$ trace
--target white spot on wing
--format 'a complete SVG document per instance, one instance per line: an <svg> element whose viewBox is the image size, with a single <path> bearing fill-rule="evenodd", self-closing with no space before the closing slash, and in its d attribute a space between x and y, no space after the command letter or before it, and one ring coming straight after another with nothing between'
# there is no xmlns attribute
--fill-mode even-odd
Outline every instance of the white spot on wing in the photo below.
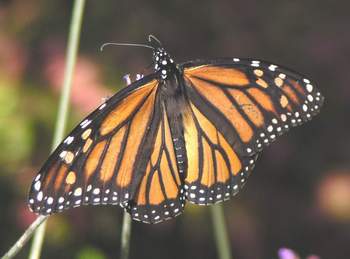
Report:
<svg viewBox="0 0 350 259"><path fill-rule="evenodd" d="M73 142L74 138L73 136L69 136L65 139L64 144L65 142L68 146L69 145Z"/></svg>
<svg viewBox="0 0 350 259"><path fill-rule="evenodd" d="M81 128L84 128L88 126L91 122L91 120L87 119L86 119L80 124Z"/></svg>
<svg viewBox="0 0 350 259"><path fill-rule="evenodd" d="M66 152L65 150L61 152L59 156L63 159L64 159L67 153L67 150Z"/></svg>
<svg viewBox="0 0 350 259"><path fill-rule="evenodd" d="M277 66L272 64L267 68L271 71L275 71L277 67Z"/></svg>
<svg viewBox="0 0 350 259"><path fill-rule="evenodd" d="M82 188L78 187L80 188L77 188L74 192L74 196L78 196L82 195Z"/></svg>
<svg viewBox="0 0 350 259"><path fill-rule="evenodd" d="M39 181L37 181L34 185L34 189L37 191L39 191L41 186L41 182Z"/></svg>
<svg viewBox="0 0 350 259"><path fill-rule="evenodd" d="M313 88L314 87L310 84L308 84L307 83L306 88L308 92L312 92Z"/></svg>
<svg viewBox="0 0 350 259"><path fill-rule="evenodd" d="M41 190L37 195L37 199L39 202L42 201L43 197L43 193Z"/></svg>
<svg viewBox="0 0 350 259"><path fill-rule="evenodd" d="M106 103L104 103L97 109L101 110L106 107Z"/></svg>

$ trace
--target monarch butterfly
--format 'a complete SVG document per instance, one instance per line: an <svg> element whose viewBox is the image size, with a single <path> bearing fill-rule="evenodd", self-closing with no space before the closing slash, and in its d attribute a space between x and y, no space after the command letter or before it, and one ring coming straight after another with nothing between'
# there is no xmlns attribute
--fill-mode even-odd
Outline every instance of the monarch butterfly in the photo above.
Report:
<svg viewBox="0 0 350 259"><path fill-rule="evenodd" d="M57 148L50 156L33 181L30 191L28 202L31 210L36 213L46 215L83 205L113 204L119 205L127 210L133 219L147 223L156 223L175 217L183 212L186 200L199 205L207 205L227 200L242 188L253 168L260 151L289 129L309 120L320 111L324 99L322 95L308 79L288 69L266 62L251 59L225 58L210 60L197 60L176 64L159 41L150 34L149 39L150 45L144 45L153 50L154 72L132 83L107 100L81 122Z"/></svg>

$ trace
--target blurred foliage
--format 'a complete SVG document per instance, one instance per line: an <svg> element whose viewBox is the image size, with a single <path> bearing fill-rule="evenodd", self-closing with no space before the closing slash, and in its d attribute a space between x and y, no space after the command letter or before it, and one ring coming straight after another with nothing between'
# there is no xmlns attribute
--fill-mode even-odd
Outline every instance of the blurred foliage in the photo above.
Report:
<svg viewBox="0 0 350 259"><path fill-rule="evenodd" d="M19 92L12 88L6 86L12 83L4 81L0 83L0 102L2 106L0 110L0 142L3 143L2 148L2 152L0 152L0 167L6 169L3 171L17 170L21 163L25 161L30 155L33 143L33 133L34 135L32 124L30 118L26 118L23 113L20 112L19 101L20 101Z"/></svg>
<svg viewBox="0 0 350 259"><path fill-rule="evenodd" d="M127 73L133 75L149 71L151 53L146 49L108 47L102 53L98 49L102 43L111 41L122 42L145 42L148 34L155 34L178 62L196 58L207 58L225 56L255 57L283 64L307 75L315 81L326 97L325 107L314 120L302 127L296 128L263 152L247 185L237 197L224 204L234 258L244 259L259 258L278 258L278 248L291 247L301 255L317 254L322 258L350 259L350 202L349 102L350 96L349 80L350 32L349 1L260 1L254 0L186 1L132 0L128 1L88 1L81 40L81 47L76 69L71 100L71 113L68 128L70 129L107 96L111 95L123 86L122 76ZM18 0L0 1L0 148L0 253L6 250L34 218L25 205L27 191L32 179L49 154L64 66L66 41L72 1ZM43 258L114 258L119 255L121 218L121 208L103 206L74 209L60 215L53 216L49 221L47 239L43 251ZM131 247L131 258L216 258L216 253L208 208L188 205L183 216L159 225L134 224ZM26 259L26 249L17 257Z"/></svg>
<svg viewBox="0 0 350 259"><path fill-rule="evenodd" d="M81 250L78 254L76 258L79 259L104 259L106 258L102 252L94 248L89 247L85 247L81 249Z"/></svg>

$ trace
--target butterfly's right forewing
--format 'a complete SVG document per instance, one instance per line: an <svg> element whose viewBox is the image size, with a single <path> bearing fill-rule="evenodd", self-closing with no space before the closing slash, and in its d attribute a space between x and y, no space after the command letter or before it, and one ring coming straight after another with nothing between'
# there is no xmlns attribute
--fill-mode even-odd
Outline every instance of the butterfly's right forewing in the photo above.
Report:
<svg viewBox="0 0 350 259"><path fill-rule="evenodd" d="M256 60L224 59L209 61L196 61L183 64L183 84L188 100L189 108L184 117L184 131L187 153L187 159L189 167L185 181L186 195L188 200L199 204L206 204L221 201L236 193L246 181L253 167L258 154L261 150L290 128L302 124L318 113L323 103L323 97L313 84L307 79L287 69L271 64Z"/></svg>

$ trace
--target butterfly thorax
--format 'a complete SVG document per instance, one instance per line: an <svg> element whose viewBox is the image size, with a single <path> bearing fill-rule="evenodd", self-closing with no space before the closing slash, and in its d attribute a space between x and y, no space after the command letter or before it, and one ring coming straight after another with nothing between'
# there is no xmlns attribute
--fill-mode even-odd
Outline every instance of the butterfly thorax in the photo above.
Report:
<svg viewBox="0 0 350 259"><path fill-rule="evenodd" d="M171 123L174 122L174 127L179 128L182 115L185 109L186 103L184 96L183 90L180 83L179 77L179 73L173 60L164 48L159 47L155 49L153 54L154 64L154 68L160 79L159 96L160 103L166 107L168 116ZM175 129L171 131L175 131L180 135L181 130Z"/></svg>
<svg viewBox="0 0 350 259"><path fill-rule="evenodd" d="M160 76L162 80L163 80L167 79L170 74L172 73L175 68L175 65L173 60L165 50L166 49L160 48L156 48L153 54L154 68L156 72L160 72Z"/></svg>
<svg viewBox="0 0 350 259"><path fill-rule="evenodd" d="M160 103L164 104L166 108L167 107L169 119L172 121L178 121L181 116L185 106L184 94L181 87L179 83L178 74L176 70L176 65L173 60L163 47L156 47L153 53L154 67L160 78L160 92L159 90Z"/></svg>
<svg viewBox="0 0 350 259"><path fill-rule="evenodd" d="M168 120L175 152L176 153L178 170L181 181L183 181L185 177L184 173L186 172L187 165L183 133L182 116L185 109L186 103L184 96L183 90L179 83L178 72L175 64L173 60L165 50L165 49L159 47L154 50L153 57L155 72L159 74L160 80L160 84L159 95L161 106L165 108Z"/></svg>

